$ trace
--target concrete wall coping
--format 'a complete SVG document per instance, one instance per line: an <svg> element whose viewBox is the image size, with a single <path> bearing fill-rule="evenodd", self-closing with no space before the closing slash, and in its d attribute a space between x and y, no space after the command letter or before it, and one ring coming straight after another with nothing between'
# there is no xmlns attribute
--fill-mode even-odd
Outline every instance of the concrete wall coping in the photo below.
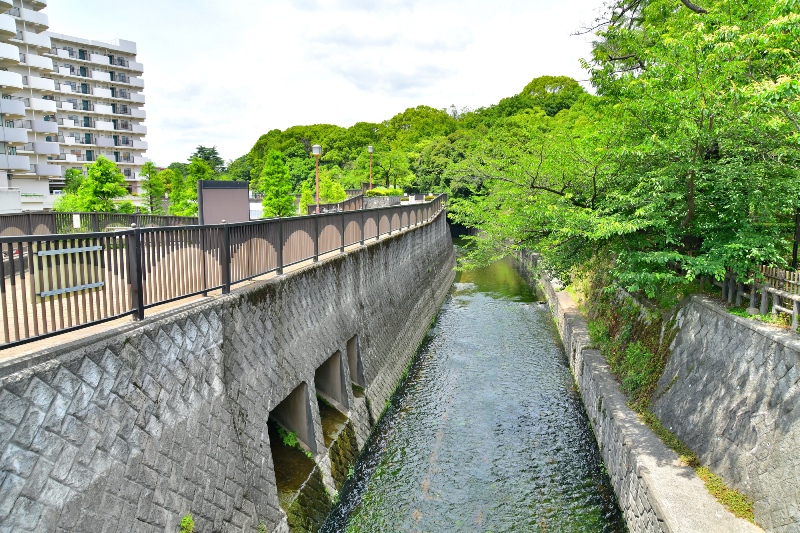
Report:
<svg viewBox="0 0 800 533"><path fill-rule="evenodd" d="M615 491L631 531L653 531L713 533L718 532L757 532L762 530L749 522L735 517L710 495L704 484L690 467L681 464L676 453L667 447L639 418L629 407L616 379L599 350L592 349L586 322L570 295L564 291L556 291L547 278L543 276L542 281L561 336L569 353L573 348L581 353L574 358L568 354L573 373L578 382L583 402L587 409L596 439L612 479L622 479L623 483L614 483ZM598 411L602 412L602 423L610 425L612 434L621 441L628 457L628 462L609 455L615 448L614 443L603 439L604 432L597 422ZM649 523L642 505L626 505L625 502L642 499L643 492L658 521L658 526ZM626 473L620 466L629 462L636 479L631 479L630 467ZM581 361L580 365L573 365L573 361ZM594 397L599 399L595 402L590 401Z"/></svg>

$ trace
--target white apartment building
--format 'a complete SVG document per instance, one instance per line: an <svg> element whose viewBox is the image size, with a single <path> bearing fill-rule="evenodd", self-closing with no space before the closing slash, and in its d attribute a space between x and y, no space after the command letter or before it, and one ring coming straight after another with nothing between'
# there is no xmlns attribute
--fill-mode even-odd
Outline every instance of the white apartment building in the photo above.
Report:
<svg viewBox="0 0 800 533"><path fill-rule="evenodd" d="M51 49L50 38L44 33L48 28L48 16L40 12L46 5L46 0L0 0L0 84L0 188L16 188L20 190L24 209L29 210L52 206L52 197L50 193L50 180L61 178L61 168L49 159L59 153L59 143L47 141L47 136L57 133L57 124L48 120L56 112L56 103L52 99L55 92L55 82L50 77L53 70L53 61L43 55Z"/></svg>
<svg viewBox="0 0 800 533"><path fill-rule="evenodd" d="M66 168L81 168L101 155L117 162L132 193L140 193L139 172L146 160L145 119L142 71L142 64L136 61L136 44L129 41L102 42L46 32L50 21L42 11L48 0L0 0L0 189L19 189L24 211L50 208L64 186L63 175Z"/></svg>
<svg viewBox="0 0 800 533"><path fill-rule="evenodd" d="M145 97L141 92L144 87L142 64L136 61L136 43L124 40L109 42L91 40L47 32L52 47L45 54L55 65L50 77L54 80L54 96L56 111L51 118L57 123L58 131L47 138L60 144L60 152L50 157L52 163L60 165L62 169L79 168L101 156L116 162L125 176L129 191L135 194L141 193L140 170L148 160L144 154L147 149L144 105ZM51 186L55 191L63 187L63 181L52 181Z"/></svg>

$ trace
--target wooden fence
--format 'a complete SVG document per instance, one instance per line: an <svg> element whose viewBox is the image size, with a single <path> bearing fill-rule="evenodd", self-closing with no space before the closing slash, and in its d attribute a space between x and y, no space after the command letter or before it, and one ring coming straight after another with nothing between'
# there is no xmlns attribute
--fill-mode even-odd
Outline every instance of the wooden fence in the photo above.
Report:
<svg viewBox="0 0 800 533"><path fill-rule="evenodd" d="M163 226L179 226L196 225L198 221L197 217L185 217L139 214L97 213L49 212L29 212L25 213L0 215L0 237L13 237L25 235L43 235L94 232L101 232L111 228L129 228L132 223L140 227Z"/></svg>
<svg viewBox="0 0 800 533"><path fill-rule="evenodd" d="M3 323L0 333L0 349L125 316L143 319L146 309L169 302L219 289L226 294L233 285L271 272L282 273L285 267L307 260L317 261L320 255L334 251L343 252L346 246L357 244L431 221L445 208L447 196L442 194L432 201L420 204L366 210L362 209L307 216L205 226L139 227L117 231L52 235L0 236L0 247L5 258L0 264L0 313Z"/></svg>
<svg viewBox="0 0 800 533"><path fill-rule="evenodd" d="M800 271L788 271L776 268L762 266L759 271L761 276L756 276L757 282L747 284L737 279L736 275L729 272L720 284L722 291L722 298L737 306L741 306L744 300L749 300L749 307L757 309L759 314L764 315L771 311L773 315L783 312L791 315L791 330L796 331L800 321Z"/></svg>

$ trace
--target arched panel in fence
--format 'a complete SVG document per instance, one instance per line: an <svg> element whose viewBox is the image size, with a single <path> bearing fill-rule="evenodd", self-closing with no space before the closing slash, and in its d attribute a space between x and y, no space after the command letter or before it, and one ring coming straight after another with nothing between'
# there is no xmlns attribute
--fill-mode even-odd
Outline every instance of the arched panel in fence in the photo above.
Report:
<svg viewBox="0 0 800 533"><path fill-rule="evenodd" d="M372 211L364 214L364 240L374 238L378 235L378 220L379 216L376 212Z"/></svg>
<svg viewBox="0 0 800 533"><path fill-rule="evenodd" d="M361 221L362 215L360 211L352 211L344 213L345 241L345 246L347 246L360 242L362 238L361 225Z"/></svg>
<svg viewBox="0 0 800 533"><path fill-rule="evenodd" d="M400 229L400 215L401 214L396 211L391 214L391 227L392 231L395 231Z"/></svg>
<svg viewBox="0 0 800 533"><path fill-rule="evenodd" d="M233 283L255 277L278 269L278 255L277 248L279 244L279 221L275 220L267 223L260 223L241 226L234 226L230 228L231 251L231 279Z"/></svg>
<svg viewBox="0 0 800 533"><path fill-rule="evenodd" d="M284 244L283 257L284 267L314 257L315 219L311 216L307 217L294 218L283 221L283 232Z"/></svg>
<svg viewBox="0 0 800 533"><path fill-rule="evenodd" d="M391 215L384 210L379 212L379 236L390 232L391 228Z"/></svg>
<svg viewBox="0 0 800 533"><path fill-rule="evenodd" d="M342 246L342 230L341 232L342 217L341 213L328 216L320 217L319 224L319 253L322 254L338 249Z"/></svg>

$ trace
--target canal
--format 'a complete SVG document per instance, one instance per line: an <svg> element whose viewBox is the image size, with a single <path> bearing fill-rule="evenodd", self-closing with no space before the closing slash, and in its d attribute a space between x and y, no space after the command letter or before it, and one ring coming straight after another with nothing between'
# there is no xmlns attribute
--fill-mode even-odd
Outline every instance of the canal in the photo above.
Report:
<svg viewBox="0 0 800 533"><path fill-rule="evenodd" d="M374 430L322 531L373 532L614 532L626 530L549 310L517 272L514 260L506 259L483 269L458 274L453 289L403 383Z"/></svg>

